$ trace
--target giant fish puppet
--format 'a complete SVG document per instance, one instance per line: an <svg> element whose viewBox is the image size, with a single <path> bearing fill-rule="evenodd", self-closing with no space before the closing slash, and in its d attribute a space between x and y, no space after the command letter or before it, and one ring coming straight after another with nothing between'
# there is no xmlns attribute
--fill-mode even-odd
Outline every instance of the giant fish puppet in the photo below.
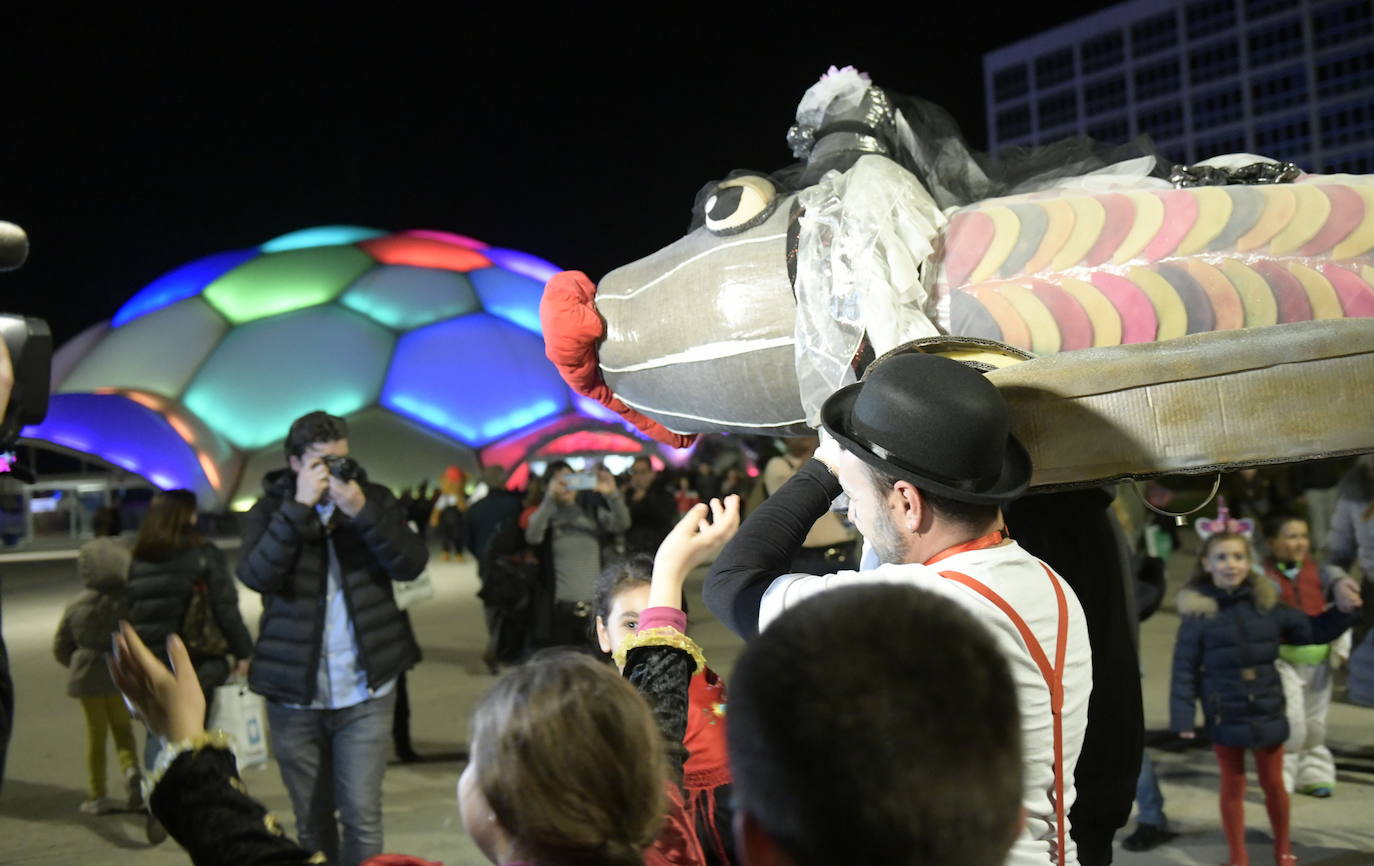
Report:
<svg viewBox="0 0 1374 866"><path fill-rule="evenodd" d="M701 190L691 232L666 248L608 273L598 286L578 271L559 274L547 284L541 310L548 354L573 388L613 408L659 440L682 447L703 431L799 434L816 425L820 403L884 353L922 347L982 362L1013 406L1016 429L1036 460L1035 487L1066 487L1118 478L1202 471L1374 450L1374 297L1374 176L1303 174L1294 166L1236 154L1173 171L1172 182L1153 176L1154 158L1088 159L1085 142L1050 148L1016 165L973 157L934 105L890 96L853 69L833 70L803 96L788 138L801 162L773 174L740 171Z"/></svg>

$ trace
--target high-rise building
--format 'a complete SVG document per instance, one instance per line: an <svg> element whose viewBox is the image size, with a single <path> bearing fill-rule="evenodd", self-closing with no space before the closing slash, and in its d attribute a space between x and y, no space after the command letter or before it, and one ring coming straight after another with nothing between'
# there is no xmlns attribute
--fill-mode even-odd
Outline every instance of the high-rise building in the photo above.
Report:
<svg viewBox="0 0 1374 866"><path fill-rule="evenodd" d="M1226 152L1251 152L1293 162L1310 172L1374 174L1374 0L1129 0L984 55L984 71L989 151L1012 145L1038 145L1081 134L1106 142L1124 142L1147 132L1164 155L1175 162L1192 162Z"/></svg>

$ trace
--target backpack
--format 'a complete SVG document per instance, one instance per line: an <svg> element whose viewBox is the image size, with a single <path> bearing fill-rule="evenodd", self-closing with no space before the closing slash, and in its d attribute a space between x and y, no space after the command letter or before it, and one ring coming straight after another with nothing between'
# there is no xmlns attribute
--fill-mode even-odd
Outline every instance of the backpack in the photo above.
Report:
<svg viewBox="0 0 1374 866"><path fill-rule="evenodd" d="M216 619L208 597L209 590L208 583L204 576L206 571L205 553L202 548L197 573L193 583L191 596L178 633L192 658L222 658L229 653L229 644Z"/></svg>

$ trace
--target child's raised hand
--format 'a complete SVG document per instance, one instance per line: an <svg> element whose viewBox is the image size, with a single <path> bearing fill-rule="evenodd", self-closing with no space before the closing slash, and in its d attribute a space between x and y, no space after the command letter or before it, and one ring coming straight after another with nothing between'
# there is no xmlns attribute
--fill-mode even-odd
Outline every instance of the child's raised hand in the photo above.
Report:
<svg viewBox="0 0 1374 866"><path fill-rule="evenodd" d="M654 577L656 582L660 579L683 581L691 570L711 558L737 532L740 521L740 499L738 495L730 495L723 500L713 499L710 504L699 503L687 512L663 541L655 557ZM708 512L712 519L706 520Z"/></svg>
<svg viewBox="0 0 1374 866"><path fill-rule="evenodd" d="M114 656L107 661L111 675L130 709L155 734L174 742L191 738L204 732L205 699L184 643L176 635L168 636L167 648L172 670L168 669L146 646L128 622L122 622L113 637Z"/></svg>

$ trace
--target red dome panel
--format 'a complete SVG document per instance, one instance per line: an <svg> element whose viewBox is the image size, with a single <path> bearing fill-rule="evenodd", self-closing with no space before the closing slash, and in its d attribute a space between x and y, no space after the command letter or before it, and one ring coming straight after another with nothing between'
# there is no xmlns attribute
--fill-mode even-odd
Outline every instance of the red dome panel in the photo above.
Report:
<svg viewBox="0 0 1374 866"><path fill-rule="evenodd" d="M435 268L464 272L493 266L491 261L479 252L430 238L401 235L391 235L362 241L356 244L382 264Z"/></svg>

